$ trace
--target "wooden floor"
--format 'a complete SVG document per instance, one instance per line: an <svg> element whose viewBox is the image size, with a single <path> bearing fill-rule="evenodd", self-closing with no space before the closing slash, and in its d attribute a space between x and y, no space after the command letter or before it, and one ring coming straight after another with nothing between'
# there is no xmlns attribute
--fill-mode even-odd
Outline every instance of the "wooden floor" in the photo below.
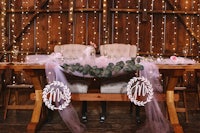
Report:
<svg viewBox="0 0 200 133"><path fill-rule="evenodd" d="M87 133L132 133L136 132L137 129L142 128L143 124L137 125L135 119L135 114L133 109L133 114L129 112L130 103L128 102L108 102L107 105L107 117L105 123L99 123L100 103L98 102L89 102L88 105L88 122L86 123L85 124L87 128ZM32 111L19 111L11 110L8 112L7 119L3 121L3 107L1 107L0 110L0 133L26 133L26 127L27 125L30 120ZM54 111L49 119L42 126L38 131L38 133L71 133L62 121L57 111ZM183 127L185 133L200 133L200 111L190 111L189 114L190 123L185 123L185 118L184 113L180 113L178 114L180 122ZM73 104L79 115L80 115L81 103L79 102L73 102ZM143 106L141 109L141 118L143 122L145 119L145 112ZM193 101L191 95L190 100L191 101Z"/></svg>

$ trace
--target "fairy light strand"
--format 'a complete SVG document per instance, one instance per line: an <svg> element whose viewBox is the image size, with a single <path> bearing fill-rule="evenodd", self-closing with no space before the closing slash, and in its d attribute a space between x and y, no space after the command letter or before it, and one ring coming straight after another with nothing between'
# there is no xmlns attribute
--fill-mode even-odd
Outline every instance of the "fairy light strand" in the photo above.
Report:
<svg viewBox="0 0 200 133"><path fill-rule="evenodd" d="M174 49L172 49L175 56L177 54L176 49L176 47L177 43L176 45L177 33L177 28L176 24L177 22L177 18L176 14L174 14L174 18L172 20L173 30L173 34L172 47ZM176 5L177 1L174 1L175 9L176 7Z"/></svg>
<svg viewBox="0 0 200 133"><path fill-rule="evenodd" d="M59 20L58 33L59 39L58 44L61 45L62 43L62 27L61 29L62 25L62 17L61 16L63 12L62 10L63 10L62 6L63 2L63 0L60 0L60 7L59 8L60 12L58 16L58 18L60 21Z"/></svg>
<svg viewBox="0 0 200 133"><path fill-rule="evenodd" d="M81 28L80 31L80 35L82 40L82 44L85 44L84 37L84 33L83 35L85 22L84 19L84 15L83 8L85 7L84 2L85 1L81 0L82 5L81 14L80 16L82 24L80 28Z"/></svg>
<svg viewBox="0 0 200 133"><path fill-rule="evenodd" d="M140 51L140 44L139 46L140 38L140 22L141 24L140 19L140 13L139 12L141 9L140 4L141 6L141 0L138 0L138 5L136 6L137 10L138 8L136 17L137 21L137 31L136 29L137 40L136 45L138 50L138 54Z"/></svg>
<svg viewBox="0 0 200 133"><path fill-rule="evenodd" d="M162 50L161 56L165 53L165 49L166 35L165 37L166 29L166 13L165 15L166 8L166 4L165 0L162 0L162 5L163 15L162 20L161 35L161 39L162 43L161 52Z"/></svg>
<svg viewBox="0 0 200 133"><path fill-rule="evenodd" d="M103 19L102 17L103 21L103 33L105 37L103 41L104 44L109 43L107 42L108 36L108 32L106 22L107 24L107 12L106 7L107 9L107 2L106 4L107 0L103 0ZM113 43L113 40L112 41Z"/></svg>
<svg viewBox="0 0 200 133"><path fill-rule="evenodd" d="M6 0L2 0L4 1L1 1L1 5L2 9L1 14L1 34L2 44L1 42L2 50L3 54L4 52L3 56L4 58L3 57L5 63L7 60L6 58L7 54L5 47L6 41L6 35L5 37L6 31L5 21L6 13Z"/></svg>
<svg viewBox="0 0 200 133"><path fill-rule="evenodd" d="M129 36L130 20L129 17L130 16L130 12L128 11L126 15L126 33L125 31L126 37L126 43L129 44L130 43ZM130 9L130 2L132 1L128 0L127 3L127 9Z"/></svg>
<svg viewBox="0 0 200 133"><path fill-rule="evenodd" d="M114 38L115 42L118 42L118 34L119 36L118 25L119 22L118 17L119 19L118 15L119 15L117 10L119 7L119 5L120 1L118 0L116 2L116 6L115 7L116 9L114 17L114 23L115 27L114 25L115 33L115 37Z"/></svg>
<svg viewBox="0 0 200 133"><path fill-rule="evenodd" d="M97 19L97 11L95 10L96 0L93 1L94 6L93 4L92 8L94 11L93 20L92 25L92 29L94 34L93 35L92 42L94 42L95 44L96 40L96 35L97 33L95 27L96 27L96 23L95 23Z"/></svg>
<svg viewBox="0 0 200 133"><path fill-rule="evenodd" d="M48 3L47 5L47 11L48 15L47 22L48 27L47 30L47 45L48 49L47 54L49 54L48 50L49 51L50 50L51 40L51 32L50 34L51 26L52 17L50 13L49 14L50 7Z"/></svg>
<svg viewBox="0 0 200 133"><path fill-rule="evenodd" d="M199 34L200 36L200 26L198 22L197 24L197 38L200 38ZM197 58L198 63L199 63L199 59L200 49L200 45L198 45L198 54L196 58ZM198 12L200 12L200 2L199 1L197 6L198 8ZM197 18L199 22L200 20L200 14L197 14Z"/></svg>
<svg viewBox="0 0 200 133"><path fill-rule="evenodd" d="M150 21L151 25L150 34L150 54L153 54L153 48L154 50L153 41L154 36L153 33L154 29L153 31L154 25L154 21L152 13L150 16L151 20ZM153 11L154 5L154 0L152 0L151 7L151 11Z"/></svg>
<svg viewBox="0 0 200 133"><path fill-rule="evenodd" d="M36 22L35 33L36 33L35 37L36 49L35 48L36 52L39 52L40 48L40 43L38 39L40 33L39 32L39 24L40 26L39 16L36 17ZM37 1L35 7L34 7L36 11L38 9L39 1Z"/></svg>

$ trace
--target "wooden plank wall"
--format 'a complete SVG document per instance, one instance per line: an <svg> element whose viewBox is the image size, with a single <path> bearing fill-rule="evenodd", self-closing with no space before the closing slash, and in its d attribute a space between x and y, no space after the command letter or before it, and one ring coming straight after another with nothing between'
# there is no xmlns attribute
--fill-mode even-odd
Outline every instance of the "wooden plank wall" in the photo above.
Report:
<svg viewBox="0 0 200 133"><path fill-rule="evenodd" d="M73 43L79 43L88 45L90 41L94 42L99 45L102 45L106 43L124 43L138 46L138 55L151 55L156 56L160 55L165 56L176 55L183 56L182 51L184 46L189 46L189 57L199 60L199 43L200 28L199 24L200 18L200 1L196 0L30 0L2 0L0 5L1 15L0 46L1 60L9 60L8 56L13 45L20 45L21 55L18 60L23 60L24 55L37 53L48 54L52 52L55 45L59 45Z"/></svg>

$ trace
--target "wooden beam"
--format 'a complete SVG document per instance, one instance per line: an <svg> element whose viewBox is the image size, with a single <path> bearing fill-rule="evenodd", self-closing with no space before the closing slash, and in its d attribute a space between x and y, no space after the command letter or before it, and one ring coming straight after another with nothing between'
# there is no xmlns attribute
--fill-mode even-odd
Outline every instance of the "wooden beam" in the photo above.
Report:
<svg viewBox="0 0 200 133"><path fill-rule="evenodd" d="M17 42L22 35L27 29L31 24L35 18L39 15L39 12L35 11L35 12L28 21L26 25L23 27L21 31L20 30L18 34L17 34L14 42ZM46 0L42 1L40 5L37 7L40 9L44 8L49 1L50 0ZM6 49L6 51L10 50L14 44L15 43L11 43L7 45L5 49ZM3 57L3 54L1 54L0 58L2 61Z"/></svg>
<svg viewBox="0 0 200 133"><path fill-rule="evenodd" d="M188 27L185 22L182 16L180 16L182 15L178 13L177 15L176 13L176 15L185 28L189 34L193 37L197 44L200 44L200 41L197 36L192 29L193 28ZM172 0L165 0L170 6L174 11L177 11L177 9L173 4L171 1Z"/></svg>

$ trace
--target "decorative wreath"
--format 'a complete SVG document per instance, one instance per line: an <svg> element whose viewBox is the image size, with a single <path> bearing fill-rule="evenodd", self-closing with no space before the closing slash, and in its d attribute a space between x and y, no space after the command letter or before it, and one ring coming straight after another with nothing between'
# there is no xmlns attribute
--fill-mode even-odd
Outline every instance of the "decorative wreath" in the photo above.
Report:
<svg viewBox="0 0 200 133"><path fill-rule="evenodd" d="M150 81L143 77L134 77L128 82L127 89L127 95L131 102L132 102L136 105L140 106L144 106L146 103L151 101L153 97L153 89L151 84ZM140 96L144 98L140 100L140 98L138 101L138 97L140 97Z"/></svg>
<svg viewBox="0 0 200 133"><path fill-rule="evenodd" d="M62 110L68 106L71 101L71 93L69 88L63 83L59 81L53 81L53 82L45 86L45 88L43 90L43 97L42 95L43 101L48 108L52 110ZM58 106L58 107L53 104L51 104L55 102L60 103L63 103Z"/></svg>

